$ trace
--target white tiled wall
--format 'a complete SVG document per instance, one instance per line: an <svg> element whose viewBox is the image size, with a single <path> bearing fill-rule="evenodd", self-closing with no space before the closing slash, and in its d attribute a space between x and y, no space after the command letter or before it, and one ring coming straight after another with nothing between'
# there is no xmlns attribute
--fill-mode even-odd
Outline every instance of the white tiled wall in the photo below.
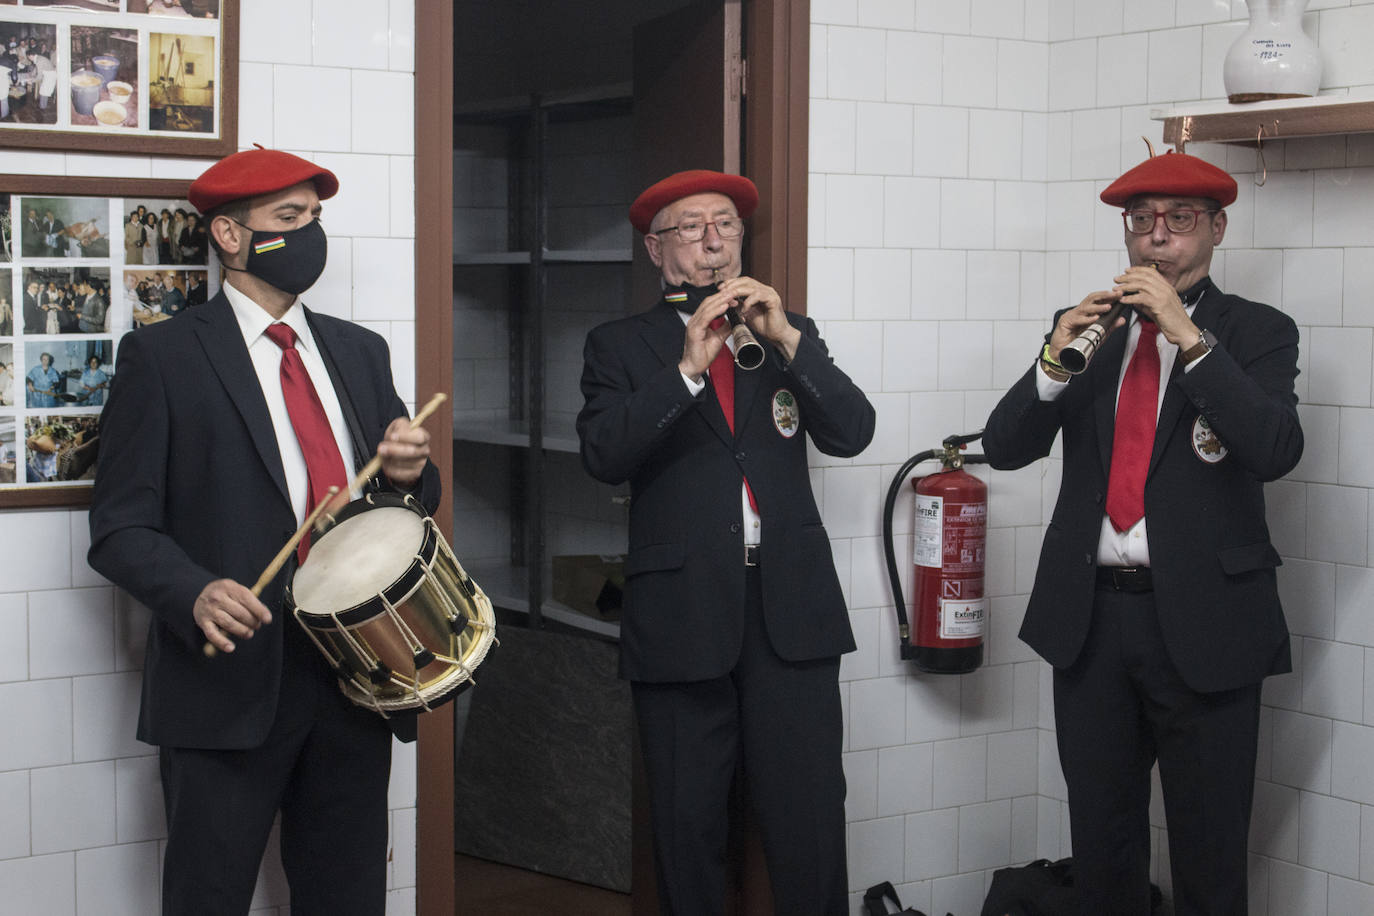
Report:
<svg viewBox="0 0 1374 916"><path fill-rule="evenodd" d="M0 735L0 916L148 916L157 912L164 820L155 751L134 739L147 612L91 572L86 564L87 520L83 511L34 510L0 512ZM314 308L360 322L389 339L398 391L414 402L413 180L414 0L242 0L239 144L291 149L334 170L342 181L339 195L325 204L325 224L331 237L329 267L306 301ZM396 744L393 759L388 915L415 912L415 746ZM209 161L0 151L0 172L193 179ZM254 916L286 914L288 900L273 837L253 905Z"/></svg>
<svg viewBox="0 0 1374 916"><path fill-rule="evenodd" d="M809 308L838 360L876 400L880 424L874 446L854 461L817 460L817 486L847 588L860 650L843 661L851 889L855 914L863 888L890 879L908 904L929 912L977 913L992 868L1069 853L1068 819L1054 738L1049 672L1015 637L1061 471L1055 457L1015 473L973 472L991 482L988 585L993 611L984 669L963 677L922 676L896 658L895 620L882 561L876 508L901 460L952 433L978 430L1003 390L1029 365L1052 313L1106 282L1124 262L1120 228L1096 195L1111 179L1146 156L1141 134L1162 145L1152 106L1224 97L1220 61L1248 18L1242 0L812 0ZM1266 144L1264 187L1253 149L1198 145L1188 149L1235 173L1241 187L1212 275L1227 290L1271 303L1294 317L1302 332L1299 395L1308 446L1299 468L1268 490L1270 525L1284 560L1279 583L1292 632L1295 672L1266 682L1251 847L1252 913L1275 916L1374 913L1374 516L1374 309L1370 308L1374 140L1356 135ZM1374 1L1312 0L1303 24L1324 50L1323 93L1368 92L1374 76L1366 46L1374 31ZM1154 876L1168 889L1167 846L1158 796L1153 815ZM909 535L911 503L902 500L894 523L898 545Z"/></svg>

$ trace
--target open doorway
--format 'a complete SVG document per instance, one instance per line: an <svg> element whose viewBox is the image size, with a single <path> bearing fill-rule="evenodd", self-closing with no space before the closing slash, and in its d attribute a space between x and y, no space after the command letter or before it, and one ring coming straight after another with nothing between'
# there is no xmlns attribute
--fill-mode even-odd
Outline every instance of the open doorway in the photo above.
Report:
<svg viewBox="0 0 1374 916"><path fill-rule="evenodd" d="M483 881L509 886L568 865L528 860L529 849L474 855L457 851L465 819L471 824L474 776L464 769L476 741L488 752L487 771L503 759L495 738L475 734L482 719L488 736L532 719L509 705L515 693L585 733L571 706L598 722L596 751L614 750L589 761L560 748L546 756L566 770L525 776L565 794L591 770L619 797L608 830L631 830L628 711L614 676L614 622L554 596L555 560L624 550L623 506L581 474L569 422L576 411L582 337L594 321L639 310L649 304L631 290L635 240L623 216L633 195L653 177L694 165L745 171L759 184L766 201L753 221L752 270L790 293L789 307L804 312L808 4L738 0L686 4L678 0L612 0L594 7L543 0L489 0L434 4L417 2L417 390L453 390L456 408L435 459L455 468L441 523L454 533L454 550L505 615L511 638L478 670L470 700L422 721L418 774L418 912L430 916L470 910ZM637 105L635 31L640 26L640 67L646 61L644 24L656 18L667 24L647 60L661 59L659 87L677 88L694 113L662 122L699 125L692 138L715 136L707 153L687 153L679 132L653 126ZM627 848L592 832L554 838L565 844L609 849L630 868L559 878L620 896L633 887L635 912L657 911L640 875L649 860L637 835ZM718 14L733 7L736 49L747 47L750 69L738 65L732 78L726 52L702 52L681 17ZM706 94L684 64L704 65L718 75L718 86ZM743 117L727 128L723 106L731 78ZM540 726L514 754L527 763L547 732ZM539 905L566 908L572 901L566 886ZM535 839L564 828L529 823ZM440 23L453 40L446 49L432 32ZM444 104L453 117L437 127L432 120ZM549 675L555 670L579 669L567 683ZM435 88L446 67L454 74L450 86ZM437 212L451 196L453 212Z"/></svg>

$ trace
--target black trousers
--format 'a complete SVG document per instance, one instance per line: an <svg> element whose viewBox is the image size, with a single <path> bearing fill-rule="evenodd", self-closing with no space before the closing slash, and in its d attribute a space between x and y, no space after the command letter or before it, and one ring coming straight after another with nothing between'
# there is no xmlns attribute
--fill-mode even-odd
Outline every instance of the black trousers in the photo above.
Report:
<svg viewBox="0 0 1374 916"><path fill-rule="evenodd" d="M838 682L839 658L799 663L785 662L774 653L764 628L759 569L749 569L744 644L734 669L728 675L704 682L631 684L648 781L661 912L667 916L717 916L724 911L729 792L737 767L742 764L746 794L759 823L778 916L844 916L848 912L842 748L843 727Z"/></svg>
<svg viewBox="0 0 1374 916"><path fill-rule="evenodd" d="M385 910L387 839L387 793L391 755L391 734L381 716L353 705L341 694L317 650L306 642L295 621L287 621L287 655L277 716L266 742L255 749L230 751L167 747L159 749L168 831L163 878L163 916L244 916L249 910L263 853L276 812L281 811L281 858L289 885L292 916L381 916Z"/></svg>
<svg viewBox="0 0 1374 916"><path fill-rule="evenodd" d="M1185 685L1169 658L1159 627L1153 593L1134 594L1098 589L1093 620L1083 652L1072 667L1054 672L1054 699L1059 754L1068 790L1076 879L1082 916L1149 916L1149 811L1151 766L1158 759L1164 799L1176 916L1247 916L1247 848L1257 744L1260 697L1259 684L1217 693L1197 693Z"/></svg>

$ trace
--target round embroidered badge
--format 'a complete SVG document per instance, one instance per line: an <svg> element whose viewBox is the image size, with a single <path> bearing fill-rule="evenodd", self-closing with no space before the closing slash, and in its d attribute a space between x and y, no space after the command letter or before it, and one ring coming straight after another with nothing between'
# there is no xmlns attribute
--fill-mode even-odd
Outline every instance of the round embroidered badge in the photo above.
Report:
<svg viewBox="0 0 1374 916"><path fill-rule="evenodd" d="M772 407L772 419L776 430L785 438L791 438L797 433L800 427L799 407L795 397L788 389L780 389L773 394Z"/></svg>
<svg viewBox="0 0 1374 916"><path fill-rule="evenodd" d="M1212 464L1218 463L1226 457L1227 449L1221 442L1204 417L1199 415L1193 424L1191 440L1193 449L1198 458L1207 463Z"/></svg>

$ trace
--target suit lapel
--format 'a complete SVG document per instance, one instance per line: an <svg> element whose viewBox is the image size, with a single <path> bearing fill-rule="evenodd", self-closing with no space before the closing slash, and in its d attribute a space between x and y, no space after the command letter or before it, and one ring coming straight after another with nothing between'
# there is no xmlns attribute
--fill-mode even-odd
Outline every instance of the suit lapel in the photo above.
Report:
<svg viewBox="0 0 1374 916"><path fill-rule="evenodd" d="M1189 402L1185 394L1175 382L1184 371L1180 358L1176 356L1170 375L1164 398L1161 405L1147 478L1152 474L1172 436L1180 432L1178 428ZM1213 284L1209 284L1192 315L1193 322L1200 328L1214 327L1218 325L1224 310L1221 293Z"/></svg>
<svg viewBox="0 0 1374 916"><path fill-rule="evenodd" d="M195 332L207 357L207 361L236 407L248 431L261 460L269 472L284 500L291 505L276 436L258 378L244 342L241 330L225 295L221 292L208 302L178 320L196 320Z"/></svg>
<svg viewBox="0 0 1374 916"><path fill-rule="evenodd" d="M754 411L753 405L763 387L762 375L769 363L772 353L772 345L763 342L767 355L764 364L753 370L739 370L736 366L735 377L735 436L742 436Z"/></svg>
<svg viewBox="0 0 1374 916"><path fill-rule="evenodd" d="M1124 326L1110 334L1095 356L1087 372L1101 373L1102 377L1092 380L1091 389L1094 393L1093 408L1095 416L1103 478L1109 477L1114 431L1117 390L1129 327Z"/></svg>
<svg viewBox="0 0 1374 916"><path fill-rule="evenodd" d="M663 302L657 307L644 314L646 327L641 333L642 337L664 365L676 365L680 359L683 351L684 325L676 309ZM729 428L714 393L714 388L708 384L708 388L711 392L710 408L695 411L727 445L733 445L734 437ZM740 392L736 389L737 421L739 417ZM737 374L736 385L740 381Z"/></svg>
<svg viewBox="0 0 1374 916"><path fill-rule="evenodd" d="M340 360L344 365L357 366L363 365L361 356L355 353L347 338L334 332L335 326L318 321L313 312L306 308L305 314L315 340L319 347L321 359L325 366L337 395L354 450L353 472L360 470L372 456L356 406L362 393L350 387L349 380L358 381L358 372L350 376L339 371L338 366Z"/></svg>

